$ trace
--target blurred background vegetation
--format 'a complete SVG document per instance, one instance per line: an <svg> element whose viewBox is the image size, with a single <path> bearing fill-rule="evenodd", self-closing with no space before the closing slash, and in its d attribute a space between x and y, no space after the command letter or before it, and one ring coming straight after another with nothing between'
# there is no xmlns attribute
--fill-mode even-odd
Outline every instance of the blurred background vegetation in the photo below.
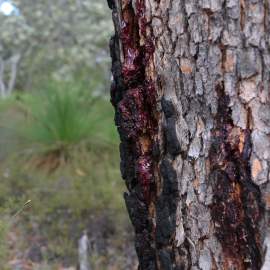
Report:
<svg viewBox="0 0 270 270"><path fill-rule="evenodd" d="M78 254L78 242L82 235L88 235L88 244L89 270L118 269L136 269L136 262L132 242L131 228L123 205L122 194L124 189L119 170L118 136L113 123L114 113L109 101L110 63L108 44L112 31L111 15L105 0L0 0L0 264L2 270L55 270L76 270L80 262Z"/></svg>

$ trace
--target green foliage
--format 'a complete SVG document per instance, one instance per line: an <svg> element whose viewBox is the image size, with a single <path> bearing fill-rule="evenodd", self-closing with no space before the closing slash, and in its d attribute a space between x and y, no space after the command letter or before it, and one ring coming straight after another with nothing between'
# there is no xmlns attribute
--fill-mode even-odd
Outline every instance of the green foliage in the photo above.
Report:
<svg viewBox="0 0 270 270"><path fill-rule="evenodd" d="M0 268L7 263L9 252L6 237L14 228L10 227L10 218L18 208L7 206L5 202L10 198L19 202L31 199L32 203L20 213L16 223L16 230L20 232L16 242L16 250L11 250L11 257L16 258L16 252L26 254L33 241L41 240L43 261L36 269L58 269L66 259L72 265L77 264L77 241L83 231L98 217L102 220L110 216L108 228L115 227L110 236L107 230L109 255L97 254L94 269L107 269L109 264L112 269L126 269L119 261L112 263L116 257L124 257L122 250L126 243L125 238L127 219L122 197L125 185L121 179L119 169L118 136L113 121L114 113L105 90L109 88L109 66L108 41L112 31L111 15L105 0L57 0L53 1L35 0L12 0L20 12L19 15L6 17L0 14L0 53L4 61L17 54L21 55L18 71L16 89L20 91L0 102L0 204L5 210L0 209ZM6 75L11 71L7 70Z"/></svg>
<svg viewBox="0 0 270 270"><path fill-rule="evenodd" d="M54 89L49 89L44 91L43 95L34 97L30 102L25 102L28 107L30 104L29 118L26 127L28 131L26 135L30 141L36 142L47 145L54 145L57 147L61 147L67 144L77 143L89 136L93 123L91 123L87 109L82 106L79 94L75 89L62 89L56 88Z"/></svg>
<svg viewBox="0 0 270 270"><path fill-rule="evenodd" d="M60 83L54 82L41 92L31 95L27 94L21 96L23 109L25 107L26 120L20 128L19 126L19 132L24 139L31 144L38 144L44 151L53 150L67 151L69 148L82 143L89 143L93 146L102 145L109 145L117 143L117 138L116 131L112 122L112 110L108 102L101 97L94 97L90 91L86 92L81 87L71 83Z"/></svg>
<svg viewBox="0 0 270 270"><path fill-rule="evenodd" d="M20 12L10 16L5 16L0 13L0 53L2 58L6 59L18 53L22 56L18 68L17 85L17 89L35 89L41 79L47 79L53 75L56 78L62 80L74 79L75 75L78 71L87 70L89 81L93 79L92 71L98 69L104 81L109 75L108 63L110 63L107 44L113 28L110 13L106 1L92 0L68 0L64 1L60 0L49 1L39 0L28 0L26 5L25 0L11 0Z"/></svg>
<svg viewBox="0 0 270 270"><path fill-rule="evenodd" d="M113 121L113 110L107 98L98 96L86 87L87 82L80 80L74 83L50 81L51 83L40 87L40 91L18 94L0 101L0 127L1 131L0 146L2 158L0 165L0 198L13 198L24 202L29 199L32 201L31 206L20 214L21 227L27 235L38 226L39 235L47 240L47 244L44 253L44 260L50 261L54 258L62 259L69 258L73 265L77 259L77 240L81 233L89 224L89 218L95 215L113 215L112 223L117 223L119 228L118 237L122 237L121 224L126 224L125 211L122 196L124 189L119 170L118 136ZM28 249L28 242L23 241L21 249ZM6 149L3 153L4 145Z"/></svg>

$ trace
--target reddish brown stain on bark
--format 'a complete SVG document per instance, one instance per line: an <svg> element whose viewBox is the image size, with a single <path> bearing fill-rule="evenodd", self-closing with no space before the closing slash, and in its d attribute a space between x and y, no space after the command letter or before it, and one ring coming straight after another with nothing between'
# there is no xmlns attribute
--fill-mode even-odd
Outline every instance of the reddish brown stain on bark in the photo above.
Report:
<svg viewBox="0 0 270 270"><path fill-rule="evenodd" d="M116 109L116 116L115 118L121 141L120 149L121 159L121 169L122 175L126 182L129 192L124 195L130 218L135 230L135 245L139 260L140 269L156 270L156 266L155 261L156 253L154 249L154 239L155 229L151 219L155 214L155 209L153 206L156 190L155 171L157 170L159 153L156 141L158 130L158 114L156 108L156 89L149 72L152 65L154 48L152 41L151 34L147 32L147 23L145 15L145 7L144 0L133 1L134 5L131 0L123 0L119 3L121 7L120 22L115 22L120 26L117 32L117 36L112 40L111 47L111 52L113 60L113 69L114 81L111 92L112 102ZM119 12L114 4L113 8L115 13ZM118 54L114 54L115 50Z"/></svg>
<svg viewBox="0 0 270 270"><path fill-rule="evenodd" d="M212 145L210 153L210 162L211 178L214 196L211 212L215 227L216 235L223 248L225 261L224 262L224 269L249 269L256 270L261 268L261 253L260 249L258 224L260 219L260 193L258 188L252 183L251 176L251 171L249 163L249 159L251 150L251 141L249 129L243 130L234 126L231 117L231 112L229 106L229 100L223 91L223 85L216 88L219 95L219 106L216 118L216 127L212 132Z"/></svg>
<svg viewBox="0 0 270 270"><path fill-rule="evenodd" d="M156 270L156 253L154 249L154 225L151 218L155 215L155 209L153 206L156 191L155 174L157 167L159 155L159 149L156 142L158 127L158 114L156 108L156 91L150 71L153 64L153 57L154 47L152 43L151 32L148 31L147 22L145 16L145 11L144 0L130 1L132 0L121 0L117 2L109 0L109 5L113 11L113 17L115 24L115 35L110 42L113 80L111 90L111 101L115 108L115 120L120 136L121 173L129 192L124 194L125 201L130 218L135 230L135 246L139 259L140 269Z"/></svg>
<svg viewBox="0 0 270 270"><path fill-rule="evenodd" d="M120 39L123 48L124 60L122 66L122 77L127 89L123 94L123 98L117 105L117 110L119 113L119 121L118 125L129 141L132 146L135 164L134 165L137 179L142 188L145 200L149 202L150 190L150 185L154 182L152 149L153 145L153 141L157 132L157 124L155 108L156 104L156 97L155 88L150 78L147 77L146 70L153 53L153 45L150 38L146 32L146 22L144 1L136 0L135 11L131 1L122 2L122 17L120 33ZM142 139L144 142L142 145Z"/></svg>

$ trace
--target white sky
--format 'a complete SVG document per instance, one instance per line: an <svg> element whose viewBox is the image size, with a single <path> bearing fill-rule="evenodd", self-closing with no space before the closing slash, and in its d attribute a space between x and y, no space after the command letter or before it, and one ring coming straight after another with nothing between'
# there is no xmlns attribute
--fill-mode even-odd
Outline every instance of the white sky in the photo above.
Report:
<svg viewBox="0 0 270 270"><path fill-rule="evenodd" d="M14 10L14 6L10 3L6 1L4 2L0 5L0 12L1 12L6 15L10 15Z"/></svg>

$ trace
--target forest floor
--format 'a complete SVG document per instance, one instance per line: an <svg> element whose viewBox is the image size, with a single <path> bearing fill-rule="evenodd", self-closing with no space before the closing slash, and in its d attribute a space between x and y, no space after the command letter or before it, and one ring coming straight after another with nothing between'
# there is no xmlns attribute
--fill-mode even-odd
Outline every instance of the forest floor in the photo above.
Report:
<svg viewBox="0 0 270 270"><path fill-rule="evenodd" d="M42 148L39 144L24 139L21 132L27 124L30 112L26 112L17 98L0 103L0 131L1 135L0 144L0 264L2 270L73 270L78 268L78 242L83 233L87 233L89 240L89 260L92 266L91 270L107 270L136 269L137 263L134 249L132 228L129 222L122 197L125 188L120 176L119 167L118 140L113 123L113 111L108 101L100 101L95 115L105 114L102 121L103 129L96 127L95 134L109 134L105 144L89 136L90 140L82 140L64 149L52 148Z"/></svg>

